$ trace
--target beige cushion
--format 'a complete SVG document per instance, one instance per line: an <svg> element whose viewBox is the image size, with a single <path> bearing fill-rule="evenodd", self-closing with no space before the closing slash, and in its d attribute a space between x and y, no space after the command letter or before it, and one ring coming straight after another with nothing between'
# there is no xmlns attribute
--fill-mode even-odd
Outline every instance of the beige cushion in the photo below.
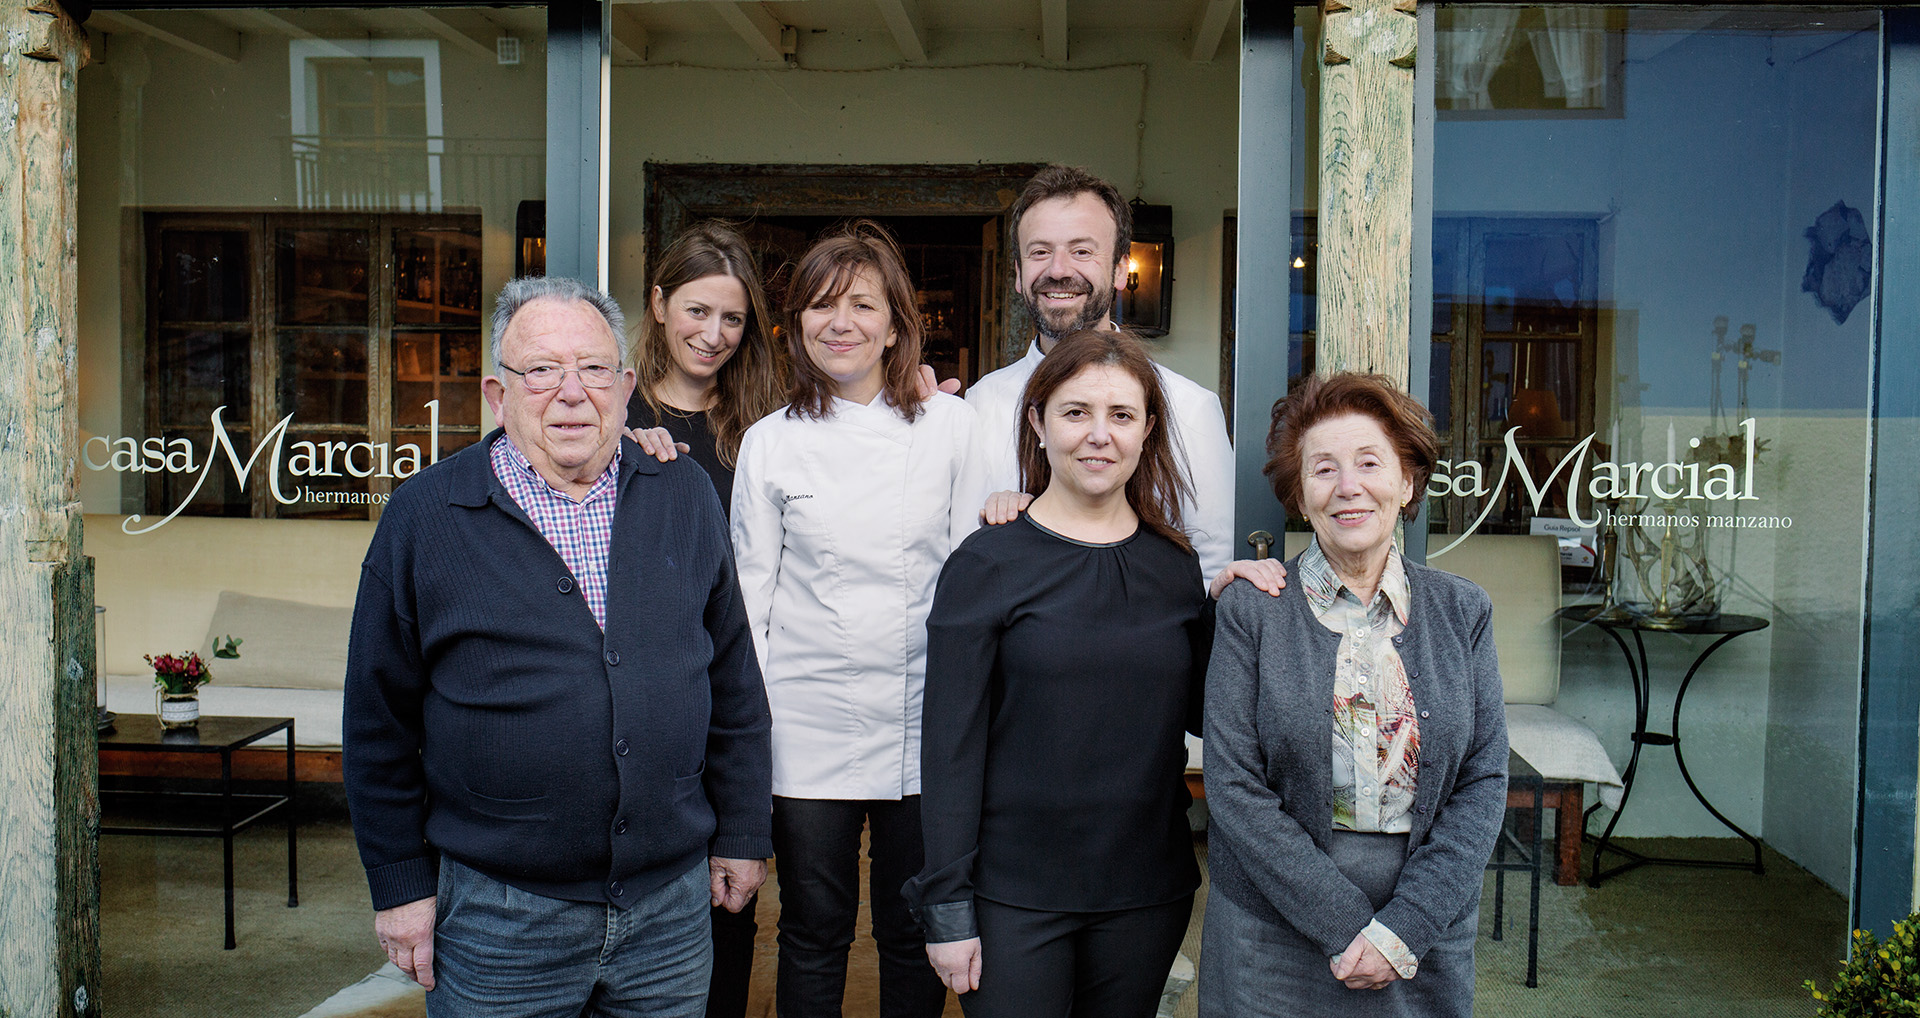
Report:
<svg viewBox="0 0 1920 1018"><path fill-rule="evenodd" d="M1507 703L1552 704L1558 697L1561 633L1554 615L1561 598L1560 562L1557 539L1547 536L1495 535L1475 534L1435 559L1430 553L1445 547L1455 539L1444 534L1429 537L1429 565L1469 579L1487 591L1493 604L1494 636ZM1311 534L1291 531L1285 535L1285 554L1290 558L1304 549Z"/></svg>
<svg viewBox="0 0 1920 1018"><path fill-rule="evenodd" d="M343 687L352 609L253 596L223 589L199 651L212 668L213 682L220 685L336 690ZM230 635L242 640L238 659L217 659L212 656L213 642Z"/></svg>
<svg viewBox="0 0 1920 1018"><path fill-rule="evenodd" d="M1453 538L1436 535L1429 540L1429 565L1469 579L1487 591L1493 603L1493 631L1504 687L1504 701L1510 704L1551 704L1557 699L1560 674L1561 627L1554 615L1561 600L1561 569L1557 540L1551 536L1473 535L1436 559L1431 552L1445 547Z"/></svg>

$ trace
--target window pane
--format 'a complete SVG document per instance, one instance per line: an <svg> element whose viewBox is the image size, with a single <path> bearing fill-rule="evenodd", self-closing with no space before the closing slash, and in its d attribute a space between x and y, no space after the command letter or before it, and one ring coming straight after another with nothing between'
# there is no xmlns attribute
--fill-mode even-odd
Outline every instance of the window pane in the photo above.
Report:
<svg viewBox="0 0 1920 1018"><path fill-rule="evenodd" d="M170 229L162 232L159 246L157 314L160 320L180 322L227 322L248 320L249 268L247 234L243 231Z"/></svg>
<svg viewBox="0 0 1920 1018"><path fill-rule="evenodd" d="M363 332L331 332L283 330L279 335L279 375L277 392L281 414L293 413L299 425L332 424L367 425L369 400L367 335Z"/></svg>
<svg viewBox="0 0 1920 1018"><path fill-rule="evenodd" d="M181 515L243 517L250 515L250 497L229 465L225 451L217 447L211 428L201 427L155 429L162 442L161 450L171 461L163 460L162 469L143 470L147 513L161 517L186 502ZM223 428L229 441L244 461L252 446L251 432L245 425L245 410L238 414L223 415ZM205 470L205 483L198 483L207 456L216 457L211 469ZM254 475L249 484L265 485L265 479Z"/></svg>
<svg viewBox="0 0 1920 1018"><path fill-rule="evenodd" d="M392 476L391 452L369 442L366 432L349 430L290 430L285 437L285 469L288 479L282 489L295 499L294 504L277 506L278 515L284 518L335 519L367 519L369 507L379 502L374 486L383 472Z"/></svg>
<svg viewBox="0 0 1920 1018"><path fill-rule="evenodd" d="M480 281L480 238L477 228L471 231L441 230L400 230L394 236L395 322L402 324L478 324L481 302Z"/></svg>
<svg viewBox="0 0 1920 1018"><path fill-rule="evenodd" d="M155 427L205 427L215 407L228 407L222 418L228 427L249 425L251 383L251 332L176 329L162 326L158 332L154 367L156 384L151 391Z"/></svg>
<svg viewBox="0 0 1920 1018"><path fill-rule="evenodd" d="M450 332L446 333L400 333L395 336L394 395L393 418L396 427L426 426L430 420L429 400L440 400L439 421L441 428L456 427L477 430L480 424L482 343L478 332Z"/></svg>
<svg viewBox="0 0 1920 1018"><path fill-rule="evenodd" d="M369 240L365 229L302 229L278 231L276 242L279 303L275 315L280 322L366 325L368 316L368 260Z"/></svg>

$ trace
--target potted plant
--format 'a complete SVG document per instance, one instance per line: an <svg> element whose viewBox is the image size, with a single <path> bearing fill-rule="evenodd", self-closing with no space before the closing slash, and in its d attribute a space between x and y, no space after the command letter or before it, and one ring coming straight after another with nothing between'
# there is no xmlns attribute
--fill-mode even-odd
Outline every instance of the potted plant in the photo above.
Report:
<svg viewBox="0 0 1920 1018"><path fill-rule="evenodd" d="M1876 1018L1899 1015L1920 1015L1920 959L1916 958L1916 941L1920 939L1920 912L1895 923L1890 938L1882 944L1869 930L1854 930L1851 954L1826 990L1822 990L1812 979L1804 984L1819 1005L1817 1018Z"/></svg>
<svg viewBox="0 0 1920 1018"><path fill-rule="evenodd" d="M159 656L145 655L145 659L153 669L156 689L156 710L163 728L171 729L197 726L199 715L198 687L211 680L210 670L197 652L187 651L178 655L164 654Z"/></svg>

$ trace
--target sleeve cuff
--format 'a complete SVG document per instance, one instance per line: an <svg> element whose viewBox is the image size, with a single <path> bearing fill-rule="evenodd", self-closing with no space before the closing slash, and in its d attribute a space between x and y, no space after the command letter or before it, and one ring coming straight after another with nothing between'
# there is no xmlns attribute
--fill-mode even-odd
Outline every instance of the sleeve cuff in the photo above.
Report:
<svg viewBox="0 0 1920 1018"><path fill-rule="evenodd" d="M1418 960L1404 942L1392 931L1376 919L1371 921L1361 932L1376 949L1380 951L1401 978L1410 980L1418 973Z"/></svg>
<svg viewBox="0 0 1920 1018"><path fill-rule="evenodd" d="M427 856L412 859L367 869L367 876L372 904L376 912L434 896L437 892L437 860Z"/></svg>
<svg viewBox="0 0 1920 1018"><path fill-rule="evenodd" d="M973 901L960 901L931 904L910 908L925 933L924 939L928 943L943 943L963 941L976 938L978 934Z"/></svg>
<svg viewBox="0 0 1920 1018"><path fill-rule="evenodd" d="M765 835L737 834L723 834L710 839L708 856L717 858L730 859L771 859L774 854L770 837Z"/></svg>

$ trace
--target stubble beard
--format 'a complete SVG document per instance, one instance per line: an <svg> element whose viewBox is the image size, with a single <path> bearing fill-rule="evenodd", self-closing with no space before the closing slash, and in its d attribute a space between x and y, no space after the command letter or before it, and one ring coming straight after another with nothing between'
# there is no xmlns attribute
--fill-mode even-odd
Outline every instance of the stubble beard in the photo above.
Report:
<svg viewBox="0 0 1920 1018"><path fill-rule="evenodd" d="M1078 331L1105 327L1110 319L1114 306L1116 290L1095 286L1089 293L1079 313L1057 323L1049 318L1031 294L1045 289L1041 285L1051 280L1039 280L1031 290L1016 291L1016 295L1026 314L1034 323L1039 334L1049 347L1064 337Z"/></svg>

